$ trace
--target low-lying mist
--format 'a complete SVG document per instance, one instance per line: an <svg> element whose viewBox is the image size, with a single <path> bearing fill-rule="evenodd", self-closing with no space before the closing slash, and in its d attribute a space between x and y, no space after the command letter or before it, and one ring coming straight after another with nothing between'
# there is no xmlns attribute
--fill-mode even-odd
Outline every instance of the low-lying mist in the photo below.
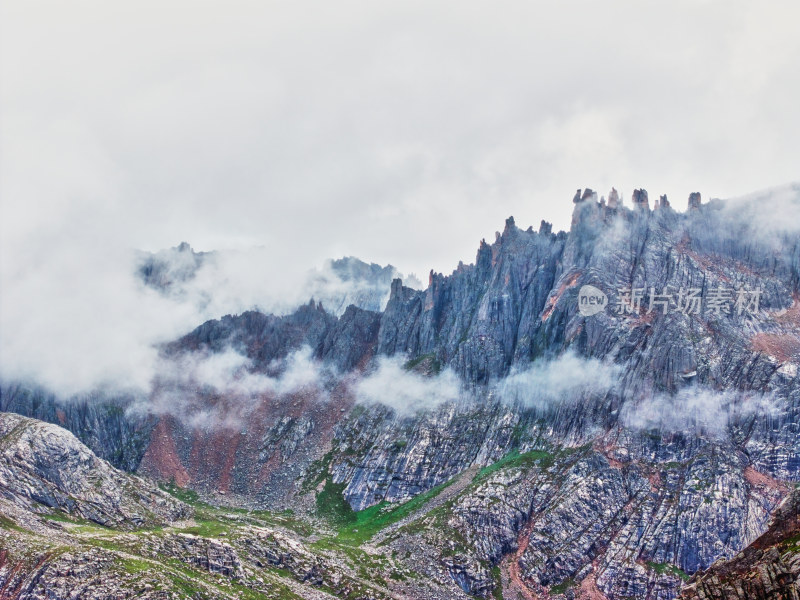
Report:
<svg viewBox="0 0 800 600"><path fill-rule="evenodd" d="M504 401L540 411L545 411L557 405L569 404L573 405L591 396L602 396L612 391L620 380L621 368L617 365L594 358L584 358L571 351L567 352L551 360L540 359L534 362L527 368L514 370L496 386L498 396Z"/></svg>
<svg viewBox="0 0 800 600"><path fill-rule="evenodd" d="M753 416L767 416L779 413L784 402L774 395L755 392L727 391L714 390L704 386L692 386L681 390L674 394L654 393L637 400L630 400L623 405L620 415L620 421L624 426L634 430L655 430L666 433L689 433L723 439L730 435L731 427L740 424L746 419Z"/></svg>
<svg viewBox="0 0 800 600"><path fill-rule="evenodd" d="M454 402L468 395L459 378L452 370L446 369L435 376L427 376L406 368L404 360L400 357L382 357L377 360L376 368L355 383L354 392L356 401L366 404L379 404L390 407L400 416L407 416L419 411L434 409L445 403Z"/></svg>
<svg viewBox="0 0 800 600"><path fill-rule="evenodd" d="M372 303L372 309L382 309L389 294L391 278L400 275L391 267L383 268L352 259L325 262L321 267L300 269L282 266L274 254L263 248L195 254L186 245L154 254L162 269L155 281L145 282L141 270L144 255L138 252L106 250L101 252L83 240L36 256L33 265L4 265L0 301L0 381L22 381L42 386L64 398L101 390L107 394L147 395L163 369L158 346L178 338L207 320L252 309L283 315L312 298L320 300L329 312L340 312L351 302ZM360 267L368 272L377 270L382 277L365 278L365 274L351 271ZM419 283L412 277L405 280L407 284Z"/></svg>
<svg viewBox="0 0 800 600"><path fill-rule="evenodd" d="M309 394L319 401L327 401L330 385L341 376L332 369L314 359L310 348L304 347L279 360L273 361L264 372L254 372L252 360L231 348L216 353L192 352L166 358L160 362L151 393L129 406L127 410L134 414L172 415L188 426L200 428L235 428L245 424L247 415L259 406L260 401L295 394Z"/></svg>

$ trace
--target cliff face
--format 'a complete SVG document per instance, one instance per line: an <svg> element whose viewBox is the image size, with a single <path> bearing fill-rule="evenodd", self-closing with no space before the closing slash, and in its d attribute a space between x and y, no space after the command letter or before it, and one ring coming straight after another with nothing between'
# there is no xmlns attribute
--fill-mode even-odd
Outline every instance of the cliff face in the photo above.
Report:
<svg viewBox="0 0 800 600"><path fill-rule="evenodd" d="M373 510L435 493L442 503L412 513L380 534L383 544L399 555L413 550L417 573L484 597L499 588L510 594L603 598L674 598L687 577L723 558L731 558L765 531L771 514L800 478L800 286L800 237L784 232L770 236L720 202L703 204L693 194L688 213L677 213L661 200L651 212L644 190L636 190L633 210L624 209L614 193L605 204L590 190L576 194L571 232L554 234L548 224L522 231L510 218L492 245L482 242L473 265L461 265L450 275L431 273L428 289L419 292L394 281L383 313L350 306L337 318L314 301L283 317L251 312L207 322L164 348L165 362L234 352L248 360L246 374L274 382L238 398L228 392L180 384L174 391L183 403L148 414L125 412L97 402L63 409L19 388L6 387L0 400L9 409L59 421L116 464L199 490L211 498L261 507L313 511L317 497L342 497L354 511ZM308 359L316 376L294 386L287 383L297 353ZM362 382L371 382L373 393L393 408L364 401ZM455 377L461 387L455 398L442 393ZM202 413L216 416L199 427L190 417ZM409 411L390 399L419 402Z"/></svg>
<svg viewBox="0 0 800 600"><path fill-rule="evenodd" d="M708 570L697 574L679 596L683 599L734 600L746 600L793 599L800 598L800 490L795 490L776 511L766 532L731 560L716 563Z"/></svg>

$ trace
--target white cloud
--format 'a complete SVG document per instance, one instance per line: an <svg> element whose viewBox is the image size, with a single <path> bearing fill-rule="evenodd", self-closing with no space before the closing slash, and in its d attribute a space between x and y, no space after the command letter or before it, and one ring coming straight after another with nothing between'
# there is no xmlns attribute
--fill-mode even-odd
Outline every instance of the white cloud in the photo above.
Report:
<svg viewBox="0 0 800 600"><path fill-rule="evenodd" d="M577 403L591 395L601 395L611 391L619 379L621 367L592 358L583 358L573 352L569 351L551 360L539 359L523 370L515 370L497 385L497 393L503 401L519 403L524 406L543 410L567 403Z"/></svg>
<svg viewBox="0 0 800 600"><path fill-rule="evenodd" d="M137 253L118 248L106 233L98 238L69 240L66 235L54 237L45 248L26 244L22 262L4 261L0 306L0 380L32 380L65 397L104 388L111 393L128 392L146 394L160 369L157 345L174 340L209 319L256 309L268 313L287 314L311 298L323 301L327 310L342 312L347 305L371 293L383 304L389 295L389 284L379 285L353 279L345 281L331 268L330 260L317 269L289 269L264 247L219 251L205 256L194 277L174 283L165 295L142 284L135 273L139 263ZM190 254L172 251L158 254L166 261L168 274L174 275L189 265Z"/></svg>
<svg viewBox="0 0 800 600"><path fill-rule="evenodd" d="M571 2L545 7L510 0L496 5L462 2L457 10L440 3L280 3L237 1L227 5L141 2L134 11L116 4L86 1L67 7L55 2L7 3L2 11L2 129L4 213L20 217L2 233L28 234L82 207L117 218L104 224L122 231L121 241L132 247L162 248L184 238L206 249L241 243L263 243L275 253L301 255L305 266L342 253L364 256L411 271L446 270L474 253L476 240L487 236L512 212L521 224L545 218L563 227L568 224L572 189L587 185L602 192L646 186L653 196L667 192L677 206L697 188L708 196L727 196L796 178L799 85L795 73L800 44L790 25L800 14L796 1L773 1L768 9L743 2ZM82 232L91 231L91 219L79 225ZM299 249L298 236L312 241Z"/></svg>
<svg viewBox="0 0 800 600"><path fill-rule="evenodd" d="M178 355L160 362L152 393L130 406L129 411L140 414L173 415L189 426L201 428L235 428L245 422L249 414L258 407L261 401L298 393L309 394L321 401L327 400L327 384L335 374L327 367L314 360L310 348L305 347L268 366L272 375L253 371L253 361L230 348L218 353L192 353Z"/></svg>
<svg viewBox="0 0 800 600"><path fill-rule="evenodd" d="M456 374L448 368L435 376L425 376L405 368L403 359L396 357L380 357L377 362L376 369L357 381L354 388L355 397L358 402L369 404L380 404L391 408L401 415L409 415L421 410L427 410L449 402L454 402L468 395Z"/></svg>
<svg viewBox="0 0 800 600"><path fill-rule="evenodd" d="M759 240L768 242L775 239L777 234L795 234L800 233L800 183L775 187L727 200L722 206L722 212L725 217L741 227L731 234L742 236L745 232Z"/></svg>
<svg viewBox="0 0 800 600"><path fill-rule="evenodd" d="M287 314L312 298L319 302L332 314L341 315L350 303L362 304L367 296L374 298L372 310L382 310L390 294L390 281L373 281L358 277L344 278L333 268L331 260L326 260L320 267L311 269L298 268L288 269L274 254L263 247L252 247L247 249L218 251L207 255L193 278L176 286L172 293L178 300L193 303L201 314L207 318L239 313L256 308L266 313ZM419 285L413 277L405 277L394 268L394 277L401 277L407 285Z"/></svg>
<svg viewBox="0 0 800 600"><path fill-rule="evenodd" d="M689 387L681 390L674 395L659 393L654 393L636 401L630 400L621 409L621 420L624 425L633 429L642 430L655 429L672 433L682 432L708 435L718 438L727 437L730 425L750 416L775 414L779 409L779 400L772 396L753 392L749 393L734 391L718 391L703 387Z"/></svg>

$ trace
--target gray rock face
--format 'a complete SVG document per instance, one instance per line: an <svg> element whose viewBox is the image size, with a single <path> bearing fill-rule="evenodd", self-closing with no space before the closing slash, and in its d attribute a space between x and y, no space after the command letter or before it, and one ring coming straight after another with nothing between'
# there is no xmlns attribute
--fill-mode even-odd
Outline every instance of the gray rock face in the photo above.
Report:
<svg viewBox="0 0 800 600"><path fill-rule="evenodd" d="M6 500L33 512L43 512L49 509L57 509L102 525L127 528L159 523L180 518L187 514L187 507L160 490L137 477L118 471L106 462L98 458L71 433L59 427L8 413L0 413L0 493Z"/></svg>
<svg viewBox="0 0 800 600"><path fill-rule="evenodd" d="M681 584L680 574L706 567L720 556L732 556L762 531L781 494L751 486L739 465L720 457L712 448L699 455L690 468L638 461L621 464L594 451L577 453L570 458L552 458L548 469L522 467L489 479L454 507L455 523L490 562L497 562L516 545L521 531L524 550L518 557L521 574L529 584L540 590L593 576L596 587L609 597L646 597L655 585L664 597L673 597ZM497 507L486 524L486 504ZM664 565L675 566L665 573Z"/></svg>
<svg viewBox="0 0 800 600"><path fill-rule="evenodd" d="M330 571L330 567L321 558L310 553L298 543L285 535L272 530L256 530L253 535L241 538L240 543L246 548L249 555L258 566L270 566L284 569L290 572L297 581L317 586L323 585L325 581L324 574Z"/></svg>
<svg viewBox="0 0 800 600"><path fill-rule="evenodd" d="M697 382L729 385L732 374L746 377L741 385L756 388L765 385L779 365L764 352L760 357L753 352L753 334L779 328L769 316L792 306L797 287L798 240L763 240L737 236L738 227L719 208L709 205L691 215L664 211L617 211L585 200L577 205L570 236L547 236L517 229L511 221L493 246L482 245L474 265L463 267L448 277L433 274L427 291L414 293L395 286L380 325L379 350L381 354L407 353L412 357L433 353L467 380L481 383L506 375L512 367L523 367L534 359L572 347L584 354L626 363L634 357L632 379L642 379L673 390L684 382L684 371L699 366ZM751 319L735 313L688 315L677 311L675 302L668 305L669 314L656 318L663 308L655 294L699 288L699 295L707 300L718 287L762 290L759 315ZM608 293L611 307L593 318L584 318L577 312L577 291L588 283ZM641 310L618 315L614 310L621 300L619 289L642 288ZM709 351L741 353L732 364L707 355L704 344L710 344ZM777 254L768 248L774 241L784 248ZM754 360L746 375L740 373L749 360Z"/></svg>
<svg viewBox="0 0 800 600"><path fill-rule="evenodd" d="M417 293L395 286L381 321L377 351L384 355L407 354L411 357L433 354L444 365L449 365L467 381L483 384L508 372L516 354L529 354L537 322L558 274L558 265L565 247L566 236L518 230L510 218L503 233L492 246L482 242L474 265L462 266L449 277L432 273L428 290Z"/></svg>
<svg viewBox="0 0 800 600"><path fill-rule="evenodd" d="M197 536L185 533L181 533L164 537L151 551L156 553L174 557L205 571L233 579L244 579L244 574L242 564L237 553L231 545L221 541Z"/></svg>
<svg viewBox="0 0 800 600"><path fill-rule="evenodd" d="M93 549L87 552L72 553L68 552L62 554L54 560L37 565L33 573L15 573L10 581L5 581L3 585L4 597L22 600L42 600L54 598L96 598L105 600L115 598L133 598L143 596L149 598L158 598L158 595L141 594L142 590L133 589L126 592L118 581L104 580L105 571L114 563L114 557L99 549Z"/></svg>

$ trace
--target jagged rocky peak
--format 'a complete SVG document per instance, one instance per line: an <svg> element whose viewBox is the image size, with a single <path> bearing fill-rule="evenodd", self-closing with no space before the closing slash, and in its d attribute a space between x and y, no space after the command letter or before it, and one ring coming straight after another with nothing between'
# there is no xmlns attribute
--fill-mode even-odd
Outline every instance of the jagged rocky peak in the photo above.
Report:
<svg viewBox="0 0 800 600"><path fill-rule="evenodd" d="M573 199L574 204L588 204L589 202L602 208L609 207L607 208L615 209L619 207L621 203L620 202L619 194L615 188L612 188L607 201L605 196L599 197L598 193L590 188L586 188L582 190L578 189Z"/></svg>
<svg viewBox="0 0 800 600"><path fill-rule="evenodd" d="M541 235L548 235L548 236L552 234L552 224L542 219L538 232Z"/></svg>
<svg viewBox="0 0 800 600"><path fill-rule="evenodd" d="M319 312L325 313L326 311L322 301L317 301L312 297L309 301L307 305L310 310L315 310Z"/></svg>
<svg viewBox="0 0 800 600"><path fill-rule="evenodd" d="M365 262L352 256L327 261L321 270L311 272L305 291L323 303L327 310L340 317L349 305L353 304L362 309L374 311L382 310L390 294L391 281L399 277L407 287L421 288L422 284L413 274L406 276L401 273L392 265L381 265Z"/></svg>
<svg viewBox="0 0 800 600"><path fill-rule="evenodd" d="M634 190L631 198L634 209L646 210L650 210L648 192L643 188ZM618 209L622 207L622 201L619 193L613 186L607 197L607 201L604 196L599 202L599 208ZM589 188L577 190L573 200L576 205L581 205L591 200L598 204L598 194ZM666 194L662 194L654 203L653 209L656 210L672 208ZM701 203L701 196L699 192L690 193L688 206L689 210L699 209Z"/></svg>
<svg viewBox="0 0 800 600"><path fill-rule="evenodd" d="M391 283L390 293L392 298L396 297L401 293L402 287L402 279L398 278L394 278Z"/></svg>
<svg viewBox="0 0 800 600"><path fill-rule="evenodd" d="M368 263L353 256L348 256L338 259L330 260L330 270L337 275L340 280L345 281L363 281L378 284L388 283L397 275L397 271L394 266L390 265L381 266L375 263Z"/></svg>
<svg viewBox="0 0 800 600"><path fill-rule="evenodd" d="M195 252L188 242L183 241L178 246L161 250L155 253L142 253L139 258L136 272L144 284L161 292L166 292L176 284L184 283L194 278L198 270L202 265L209 253L201 252Z"/></svg>
<svg viewBox="0 0 800 600"><path fill-rule="evenodd" d="M632 203L634 208L637 209L649 210L649 203L648 194L645 189L635 189L632 195Z"/></svg>
<svg viewBox="0 0 800 600"><path fill-rule="evenodd" d="M609 192L607 204L608 207L614 209L618 208L620 204L620 199L618 191L612 187L611 191Z"/></svg>
<svg viewBox="0 0 800 600"><path fill-rule="evenodd" d="M581 194L581 189L578 189L572 201L577 204L583 202L590 200L597 202L598 198L598 194L590 188L585 188Z"/></svg>
<svg viewBox="0 0 800 600"><path fill-rule="evenodd" d="M418 292L416 289L405 286L403 280L399 277L392 280L390 290L390 301L397 301L404 302L415 296Z"/></svg>

